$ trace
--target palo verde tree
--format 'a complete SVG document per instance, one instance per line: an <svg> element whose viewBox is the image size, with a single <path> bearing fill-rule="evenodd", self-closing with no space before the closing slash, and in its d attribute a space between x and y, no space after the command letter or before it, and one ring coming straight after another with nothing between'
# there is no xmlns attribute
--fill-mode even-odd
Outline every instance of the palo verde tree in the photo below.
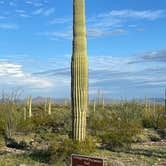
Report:
<svg viewBox="0 0 166 166"><path fill-rule="evenodd" d="M85 0L73 0L73 50L71 66L71 88L72 108L72 132L73 140L77 141L81 141L85 140L86 132L86 114L88 106L88 59L87 55L86 36L85 15Z"/></svg>

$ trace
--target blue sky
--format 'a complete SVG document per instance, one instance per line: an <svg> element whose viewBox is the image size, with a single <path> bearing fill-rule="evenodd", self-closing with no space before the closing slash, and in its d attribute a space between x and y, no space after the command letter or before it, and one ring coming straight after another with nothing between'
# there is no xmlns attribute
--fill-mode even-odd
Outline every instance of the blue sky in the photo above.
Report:
<svg viewBox="0 0 166 166"><path fill-rule="evenodd" d="M115 98L119 98L123 97L132 98L157 97L163 97L163 90L166 86L166 39L165 34L166 30L166 1L164 0L86 0L87 35L88 43L89 69L89 93L91 98L95 96L99 89L106 97ZM72 0L0 0L0 81L0 91L13 91L17 89L23 89L24 95L43 96L51 96L57 98L70 98L70 60L72 52Z"/></svg>

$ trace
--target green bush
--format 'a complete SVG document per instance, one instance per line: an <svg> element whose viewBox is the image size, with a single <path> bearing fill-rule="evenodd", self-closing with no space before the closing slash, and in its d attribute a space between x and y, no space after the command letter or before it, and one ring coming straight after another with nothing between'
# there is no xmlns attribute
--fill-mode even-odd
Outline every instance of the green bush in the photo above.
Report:
<svg viewBox="0 0 166 166"><path fill-rule="evenodd" d="M148 109L150 110L145 110L142 114L142 121L143 127L148 128L161 129L165 129L166 127L166 114L163 106L161 105L156 105L154 110L154 108Z"/></svg>
<svg viewBox="0 0 166 166"><path fill-rule="evenodd" d="M96 147L96 142L91 136L87 137L85 141L81 142L72 142L74 141L68 138L63 140L64 141L58 142L53 142L49 149L51 155L50 156L50 163L54 163L59 160L69 164L70 162L70 160L71 154L75 154L88 155L95 151Z"/></svg>
<svg viewBox="0 0 166 166"><path fill-rule="evenodd" d="M116 111L114 107L113 110L106 110L93 114L91 114L88 120L88 124L90 129L90 133L93 135L97 136L101 141L107 148L111 148L113 149L121 147L126 148L130 148L131 144L138 133L141 133L142 129L141 122L141 117L140 113L134 110L128 106L122 108L121 105L116 105Z"/></svg>

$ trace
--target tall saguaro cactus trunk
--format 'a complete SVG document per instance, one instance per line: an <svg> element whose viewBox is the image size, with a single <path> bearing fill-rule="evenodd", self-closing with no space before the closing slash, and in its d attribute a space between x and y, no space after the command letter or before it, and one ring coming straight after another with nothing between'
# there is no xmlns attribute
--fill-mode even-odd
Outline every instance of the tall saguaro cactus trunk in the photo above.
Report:
<svg viewBox="0 0 166 166"><path fill-rule="evenodd" d="M77 141L81 141L85 140L86 132L86 114L88 107L88 58L87 54L86 37L85 15L85 0L73 0L73 50L71 66L71 88L72 108L72 132L73 140Z"/></svg>

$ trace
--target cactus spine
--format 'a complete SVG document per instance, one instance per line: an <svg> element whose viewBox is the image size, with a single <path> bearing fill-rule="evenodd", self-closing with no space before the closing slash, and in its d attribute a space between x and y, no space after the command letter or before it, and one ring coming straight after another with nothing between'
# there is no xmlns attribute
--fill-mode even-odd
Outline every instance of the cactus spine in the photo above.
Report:
<svg viewBox="0 0 166 166"><path fill-rule="evenodd" d="M88 61L86 41L86 36L85 15L85 0L73 0L73 50L71 66L71 89L72 109L72 132L73 140L76 141L80 141L78 142L85 140L86 132L86 114L88 107Z"/></svg>
<svg viewBox="0 0 166 166"><path fill-rule="evenodd" d="M29 118L33 117L32 116L32 97L30 95L27 100L27 105L29 112Z"/></svg>

